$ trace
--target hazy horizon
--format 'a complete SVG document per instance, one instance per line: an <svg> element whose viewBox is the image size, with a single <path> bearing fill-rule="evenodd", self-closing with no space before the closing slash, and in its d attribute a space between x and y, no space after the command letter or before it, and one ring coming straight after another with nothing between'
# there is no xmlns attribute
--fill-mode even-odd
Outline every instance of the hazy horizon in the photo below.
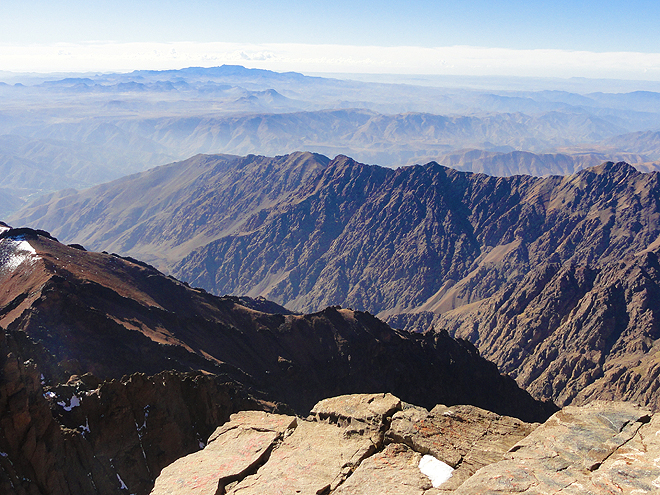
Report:
<svg viewBox="0 0 660 495"><path fill-rule="evenodd" d="M506 1L495 4L480 0L464 3L425 0L406 3L338 0L301 7L293 1L255 1L240 3L172 0L165 2L119 0L110 5L74 0L64 0L55 4L39 1L26 4L17 2L3 6L0 34L0 70L19 72L95 72L176 69L192 66L208 67L229 64L279 71L378 74L552 77L567 78L576 77L660 81L660 35L655 28L660 14L660 5L642 1L597 3L592 0L578 4L562 1L558 3Z"/></svg>

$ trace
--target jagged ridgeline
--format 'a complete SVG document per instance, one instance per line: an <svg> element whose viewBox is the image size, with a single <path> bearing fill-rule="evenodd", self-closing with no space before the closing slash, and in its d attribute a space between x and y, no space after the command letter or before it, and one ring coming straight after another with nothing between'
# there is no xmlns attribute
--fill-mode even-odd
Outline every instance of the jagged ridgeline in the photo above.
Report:
<svg viewBox="0 0 660 495"><path fill-rule="evenodd" d="M276 157L202 155L77 193L49 196L12 218L14 223L47 229L61 238L99 250L113 251L143 259L211 293L262 296L295 311L317 311L331 304L370 312L398 327L423 331L433 326L469 340L538 398L578 404L595 397L635 399L656 410L659 372L655 342L660 336L659 309L660 189L658 173L642 173L627 164L610 162L567 176L534 177L530 176L496 177L455 171L435 163L393 169L361 164L343 155L332 159L308 152Z"/></svg>

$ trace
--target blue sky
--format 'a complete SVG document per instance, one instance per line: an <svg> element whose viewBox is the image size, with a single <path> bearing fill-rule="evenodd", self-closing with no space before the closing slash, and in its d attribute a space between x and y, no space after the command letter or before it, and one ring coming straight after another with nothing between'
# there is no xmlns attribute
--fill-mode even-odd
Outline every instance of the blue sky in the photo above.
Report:
<svg viewBox="0 0 660 495"><path fill-rule="evenodd" d="M162 63L166 63L162 54L171 47L180 51L183 43L211 48L214 43L240 50L242 45L253 51L273 50L277 46L287 46L291 55L291 46L396 47L436 48L461 46L513 50L548 50L593 53L629 52L648 54L660 53L660 2L632 0L627 2L563 1L548 2L510 0L505 2L481 1L353 1L341 0L304 3L290 0L270 1L191 1L169 0L154 1L42 0L24 2L0 0L2 11L0 18L0 70L16 70L16 58L6 52L12 48L23 57L33 57L36 71L39 57L48 57L44 48L59 45L91 47L109 43L129 51L128 45L138 43L160 47ZM481 71L502 72L496 67L481 67ZM216 60L229 49L219 52L207 58ZM101 59L90 70L104 69ZM126 69L144 58L126 62ZM80 69L91 62L79 59ZM341 71L338 62L328 71ZM655 66L655 58L648 58L648 64ZM326 61L332 56L326 47ZM454 70L467 70L454 64ZM29 59L23 65L29 69ZM396 63L390 69L398 70Z"/></svg>

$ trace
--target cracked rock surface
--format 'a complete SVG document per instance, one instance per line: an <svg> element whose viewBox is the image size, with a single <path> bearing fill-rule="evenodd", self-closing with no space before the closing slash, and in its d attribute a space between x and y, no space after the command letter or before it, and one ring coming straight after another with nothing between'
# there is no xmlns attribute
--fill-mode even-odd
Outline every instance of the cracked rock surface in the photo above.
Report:
<svg viewBox="0 0 660 495"><path fill-rule="evenodd" d="M214 495L227 485L244 477L262 463L276 442L282 438L284 434L296 426L296 418L291 416L271 414L260 411L241 411L231 416L231 421L220 427L209 438L208 445L202 450L182 458L164 469L158 478L153 491L157 493L177 493L181 491L203 495Z"/></svg>
<svg viewBox="0 0 660 495"><path fill-rule="evenodd" d="M429 454L451 466L455 469L451 478L441 486L444 490L456 488L480 468L502 459L503 454L533 431L538 424L525 423L518 419L500 415L472 406L461 405L449 407L438 405L429 412L419 408L411 408L394 414L387 436L391 441L405 444L421 454Z"/></svg>
<svg viewBox="0 0 660 495"><path fill-rule="evenodd" d="M450 493L460 495L521 494L594 495L659 493L660 484L660 419L637 405L621 402L595 402L585 406L564 408L543 424L528 423L471 406L437 406L430 411L403 403L390 394L362 394L330 398L317 404L307 419L256 412L237 413L210 438L208 446L200 452L180 459L165 469L151 495L215 494L404 495L440 495ZM434 487L432 480L420 471L420 461L427 454L455 469L450 478ZM197 487L201 472L209 483L203 491Z"/></svg>
<svg viewBox="0 0 660 495"><path fill-rule="evenodd" d="M356 394L325 399L316 405L307 419L263 413L237 413L211 436L207 447L198 453L182 458L166 468L156 482L152 495L179 494L271 494L282 493L359 495L372 493L389 494L416 494L433 493L433 485L430 479L420 471L419 464L423 455L428 454L456 469L453 477L443 485L452 487L460 483L480 467L499 460L516 442L529 434L537 425L486 411L473 406L437 407L431 411L404 403L391 394ZM269 419L279 425L279 431L268 426Z"/></svg>
<svg viewBox="0 0 660 495"><path fill-rule="evenodd" d="M496 494L509 493L538 494L630 494L657 493L660 488L660 469L657 465L658 452L660 441L656 435L659 430L658 418L652 421L648 411L632 404L601 401L580 407L567 407L558 412L507 453L505 459L482 468L454 492L458 494Z"/></svg>

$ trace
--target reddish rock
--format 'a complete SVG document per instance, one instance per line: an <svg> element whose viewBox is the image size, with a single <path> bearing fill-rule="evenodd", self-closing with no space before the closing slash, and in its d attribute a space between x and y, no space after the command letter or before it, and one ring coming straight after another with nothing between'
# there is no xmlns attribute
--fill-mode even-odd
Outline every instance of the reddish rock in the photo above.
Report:
<svg viewBox="0 0 660 495"><path fill-rule="evenodd" d="M364 460L356 471L336 490L332 493L339 495L422 495L433 486L428 477L421 473L418 465L423 455L404 445L395 443L389 445L382 451Z"/></svg>
<svg viewBox="0 0 660 495"><path fill-rule="evenodd" d="M248 474L255 471L266 459L274 445L289 430L296 427L296 417L268 414L256 411L247 411L234 414L229 422L217 429L209 439L208 444L203 450L184 457L166 467L160 474L150 495L184 494L207 495L215 495L219 492L223 493L226 485L243 478Z"/></svg>

